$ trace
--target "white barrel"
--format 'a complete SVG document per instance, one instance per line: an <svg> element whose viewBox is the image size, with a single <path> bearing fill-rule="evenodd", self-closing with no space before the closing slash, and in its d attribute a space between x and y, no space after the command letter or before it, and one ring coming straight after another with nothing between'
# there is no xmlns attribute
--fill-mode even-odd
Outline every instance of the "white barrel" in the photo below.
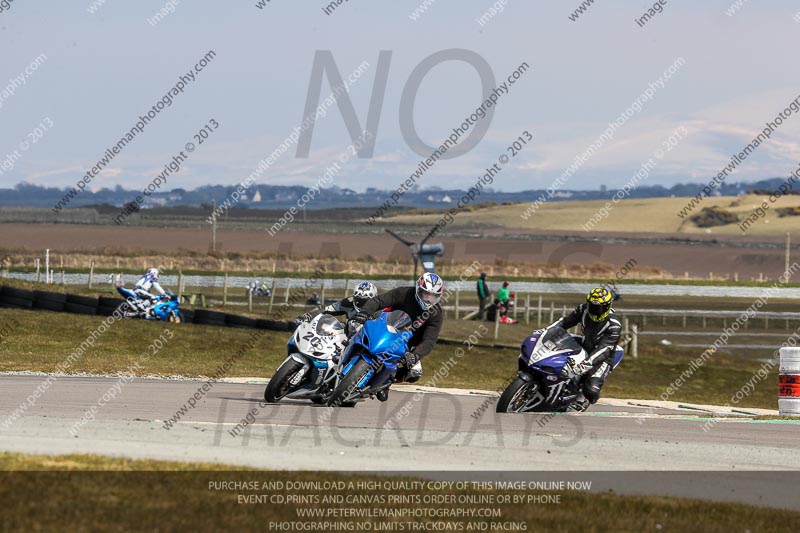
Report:
<svg viewBox="0 0 800 533"><path fill-rule="evenodd" d="M789 416L800 416L800 347L782 347L779 352L780 358L778 401L780 415Z"/></svg>

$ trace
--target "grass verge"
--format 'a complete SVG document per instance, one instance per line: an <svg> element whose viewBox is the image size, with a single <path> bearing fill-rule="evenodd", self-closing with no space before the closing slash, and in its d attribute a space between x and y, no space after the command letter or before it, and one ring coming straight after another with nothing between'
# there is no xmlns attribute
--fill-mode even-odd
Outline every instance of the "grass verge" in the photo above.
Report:
<svg viewBox="0 0 800 533"><path fill-rule="evenodd" d="M138 363L141 375L214 376L224 361L233 360L234 364L228 374L221 377L270 376L285 357L286 333L183 324L178 325L123 319L116 322L76 359L67 371L103 374L119 373ZM4 334L0 342L0 371L35 371L52 372L72 354L102 322L104 318L43 311L0 309L0 325ZM425 360L425 372L421 385L501 390L517 372L517 350L480 347L464 344L457 346L439 344ZM609 378L603 392L608 397L658 399L699 354L692 351L642 342L638 359L627 357ZM753 376L762 363L717 354L665 399L693 403L726 404ZM737 403L738 407L777 408L777 368L764 379L757 382L750 393ZM448 321L443 335L464 340L481 325L474 322ZM168 327L173 337L154 355L150 346ZM487 339L475 337L481 344ZM241 350L250 342L251 349Z"/></svg>
<svg viewBox="0 0 800 533"><path fill-rule="evenodd" d="M501 517L391 518L326 518L328 531L359 530L356 522L371 522L369 530L399 531L432 530L415 528L414 524L453 523L447 530L502 530L496 523L517 524L517 530L538 531L687 531L723 532L736 531L786 531L800 520L800 513L738 504L710 502L668 497L630 496L562 490L550 491L457 489L451 486L437 491L423 480L371 475L316 472L259 471L239 469L233 472L218 464L128 460L87 455L45 456L0 453L1 495L3 499L4 530L165 531L275 530L277 522L302 526L295 530L320 531L312 525L322 519L300 517L303 509L316 508L333 511L395 509L423 509L438 512L459 509L497 509ZM285 484L301 482L332 483L333 490L286 490L264 489L262 483ZM391 483L424 481L416 490L354 489L349 483ZM240 495L304 496L285 503L242 503ZM393 495L440 499L433 503L411 504L387 501ZM257 482L258 489L222 488L221 482ZM343 499L355 496L372 497L373 502L350 503ZM341 503L320 503L325 495L343 498ZM526 504L513 503L513 497L524 497ZM526 501L537 496L550 498L532 503ZM497 503L507 495L512 499L510 503ZM456 503L461 499L471 499L473 503ZM345 524L335 530L331 523ZM492 502L476 504L475 499Z"/></svg>

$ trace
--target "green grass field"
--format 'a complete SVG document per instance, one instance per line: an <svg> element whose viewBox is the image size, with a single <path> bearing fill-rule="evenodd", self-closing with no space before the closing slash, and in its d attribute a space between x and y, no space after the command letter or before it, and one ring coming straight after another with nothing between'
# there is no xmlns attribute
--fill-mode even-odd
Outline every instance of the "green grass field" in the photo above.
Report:
<svg viewBox="0 0 800 533"><path fill-rule="evenodd" d="M140 366L137 375L158 375L211 376L219 366L245 345L256 331L189 324L172 324L134 320L123 320L115 323L69 367L69 372L112 374L124 371L136 363ZM0 341L0 371L53 371L88 338L104 318L43 311L0 309L0 327L11 330ZM514 349L444 345L439 344L425 360L426 373L421 384L427 384L436 371L452 358L457 361L445 379L435 382L437 386L498 390L516 373L518 352ZM604 393L608 397L656 399L686 368L699 351L670 348L642 341L638 360L628 356L607 382ZM668 400L714 404L726 403L750 378L761 363L719 354L715 356ZM252 349L245 351L226 377L269 377L285 357L285 343L289 334L269 331L259 335ZM480 322L447 320L442 336L460 341L473 337L478 344L494 343L489 330ZM754 392L740 403L741 407L776 408L777 375L773 372L768 379L759 383ZM503 326L504 336L516 346L531 329L522 325ZM152 356L148 347L168 327L173 335L164 348ZM457 349L465 350L460 358Z"/></svg>
<svg viewBox="0 0 800 533"><path fill-rule="evenodd" d="M241 504L238 494L284 494L276 490L223 490L218 482L311 482L408 482L414 479L319 472L258 471L240 468L233 472L223 465L116 459L88 455L44 456L1 453L0 458L0 495L3 501L3 530L34 531L268 531L270 522L313 523L313 519L299 518L299 510L308 507L377 509L409 507L398 503L325 504L317 505L296 501L280 504ZM632 496L562 490L543 492L520 490L434 488L426 485L414 492L422 498L437 496L448 500L413 506L428 509L499 509L502 518L447 518L434 521L466 525L499 522L523 524L527 531L569 532L574 531L698 531L728 533L732 531L773 532L791 531L800 520L800 513L739 504L719 503L668 497ZM354 490L345 485L343 489L304 491L289 490L284 495L333 494L390 494L384 490ZM496 503L503 495L518 496L558 496L558 501L526 504ZM401 531L389 528L388 523L408 524L408 519L375 518L370 531L383 523L386 531ZM462 498L493 498L492 504L457 504L450 501ZM357 519L337 518L342 522L351 522Z"/></svg>

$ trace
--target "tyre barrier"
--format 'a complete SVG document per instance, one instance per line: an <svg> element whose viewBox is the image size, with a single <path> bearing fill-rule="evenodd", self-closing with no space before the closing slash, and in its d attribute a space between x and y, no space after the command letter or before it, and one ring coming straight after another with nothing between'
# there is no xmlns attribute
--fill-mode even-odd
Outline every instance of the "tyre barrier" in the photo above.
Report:
<svg viewBox="0 0 800 533"><path fill-rule="evenodd" d="M252 329L256 328L257 319L243 316L226 314L225 317L225 323L227 326L234 327Z"/></svg>
<svg viewBox="0 0 800 533"><path fill-rule="evenodd" d="M101 296L98 299L97 314L103 316L109 316L113 315L117 308L125 302L125 300L120 298L113 298Z"/></svg>
<svg viewBox="0 0 800 533"><path fill-rule="evenodd" d="M4 286L0 288L0 307L9 308L14 308L31 309L33 305L33 291L24 290L11 287Z"/></svg>
<svg viewBox="0 0 800 533"><path fill-rule="evenodd" d="M52 311L86 315L110 316L124 303L125 299L101 296L93 297L38 290L34 291L7 286L0 286L0 308L13 308ZM183 322L209 326L242 328L251 329L261 329L284 332L290 331L296 327L293 322L259 319L213 311L205 309L180 309Z"/></svg>
<svg viewBox="0 0 800 533"><path fill-rule="evenodd" d="M33 309L43 309L53 311L64 311L66 300L66 294L54 292L37 290L33 292Z"/></svg>
<svg viewBox="0 0 800 533"><path fill-rule="evenodd" d="M225 313L203 309L197 309L195 311L193 323L198 324L221 326L226 326L226 315Z"/></svg>

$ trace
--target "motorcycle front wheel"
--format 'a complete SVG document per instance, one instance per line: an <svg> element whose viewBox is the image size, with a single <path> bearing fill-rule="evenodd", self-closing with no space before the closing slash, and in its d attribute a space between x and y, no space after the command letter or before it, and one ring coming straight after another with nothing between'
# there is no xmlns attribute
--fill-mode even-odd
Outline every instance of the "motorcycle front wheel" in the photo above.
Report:
<svg viewBox="0 0 800 533"><path fill-rule="evenodd" d="M517 376L501 395L496 407L496 413L516 413L532 411L536 410L543 403L545 398L539 391L539 385L536 381L526 380Z"/></svg>
<svg viewBox="0 0 800 533"><path fill-rule="evenodd" d="M338 406L345 407L352 403L347 401L355 392L358 388L358 384L373 370L367 361L363 359L359 359L353 366L348 373L340 382L328 400L326 405L336 407Z"/></svg>
<svg viewBox="0 0 800 533"><path fill-rule="evenodd" d="M265 401L269 403L277 403L288 394L297 388L300 384L292 386L291 382L299 370L302 370L304 365L294 359L288 359L279 367L275 374L269 381L264 394Z"/></svg>

